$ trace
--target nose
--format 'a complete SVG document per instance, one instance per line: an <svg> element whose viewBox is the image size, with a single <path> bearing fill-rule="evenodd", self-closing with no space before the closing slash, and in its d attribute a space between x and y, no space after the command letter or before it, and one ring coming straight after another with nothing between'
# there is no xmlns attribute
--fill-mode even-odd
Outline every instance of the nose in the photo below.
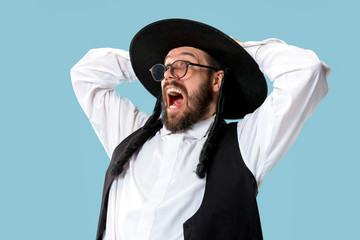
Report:
<svg viewBox="0 0 360 240"><path fill-rule="evenodd" d="M170 69L172 68L168 67L164 74L164 80L180 80L181 78L176 77L172 74Z"/></svg>
<svg viewBox="0 0 360 240"><path fill-rule="evenodd" d="M171 74L170 67L168 67L165 72L164 75L164 80L174 79L174 76Z"/></svg>

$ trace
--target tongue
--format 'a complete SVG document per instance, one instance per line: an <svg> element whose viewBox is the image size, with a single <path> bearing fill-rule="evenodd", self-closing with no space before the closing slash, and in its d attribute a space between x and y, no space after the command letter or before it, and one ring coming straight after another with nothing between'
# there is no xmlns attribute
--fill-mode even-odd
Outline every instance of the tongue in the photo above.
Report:
<svg viewBox="0 0 360 240"><path fill-rule="evenodd" d="M183 101L183 98L178 98L180 99L175 100L175 102L174 102L177 107L180 107Z"/></svg>

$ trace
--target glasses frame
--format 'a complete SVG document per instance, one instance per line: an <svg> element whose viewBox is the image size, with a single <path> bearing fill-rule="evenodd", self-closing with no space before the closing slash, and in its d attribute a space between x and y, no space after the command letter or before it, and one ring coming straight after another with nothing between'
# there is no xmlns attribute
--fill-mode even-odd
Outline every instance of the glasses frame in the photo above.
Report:
<svg viewBox="0 0 360 240"><path fill-rule="evenodd" d="M165 65L160 63L156 64L148 70L150 71L152 76L155 81L160 82L165 78L165 74L168 69L169 68L170 68L170 72L174 78L179 79L183 78L187 73L189 65L190 66L195 66L202 67L215 70L216 71L222 70L209 66L198 64L183 60L176 60L171 64ZM184 75L180 77L176 77L173 72L173 64L177 63L178 62L184 62L186 67ZM156 66L162 66L164 69L164 76L161 78L163 79L158 80L154 77L153 70Z"/></svg>

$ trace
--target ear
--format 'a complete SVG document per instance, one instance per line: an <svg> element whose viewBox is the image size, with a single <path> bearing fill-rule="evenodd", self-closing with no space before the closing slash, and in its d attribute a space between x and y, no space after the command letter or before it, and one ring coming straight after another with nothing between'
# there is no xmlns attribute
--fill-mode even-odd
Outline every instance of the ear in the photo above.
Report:
<svg viewBox="0 0 360 240"><path fill-rule="evenodd" d="M224 71L222 70L220 70L218 71L213 74L213 76L212 89L214 93L218 93L220 90L220 88L224 74Z"/></svg>

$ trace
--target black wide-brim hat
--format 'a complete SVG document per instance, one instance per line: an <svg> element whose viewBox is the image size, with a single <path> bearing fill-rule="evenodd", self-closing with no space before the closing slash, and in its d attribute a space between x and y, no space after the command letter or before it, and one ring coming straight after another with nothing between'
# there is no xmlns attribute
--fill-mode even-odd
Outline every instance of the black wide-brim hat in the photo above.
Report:
<svg viewBox="0 0 360 240"><path fill-rule="evenodd" d="M230 71L226 71L225 82L223 91L224 97L223 117L226 119L237 119L242 118L247 114L252 112L260 106L264 101L267 95L267 85L263 74L254 60L239 44L230 37L217 29L208 25L195 21L184 19L166 19L149 24L140 30L133 38L130 47L130 58L135 74L144 86L153 96L157 97L161 88L161 83L154 81L149 70L154 65L158 63L164 63L164 59L170 50L179 47L188 46L200 49L208 53L222 65L222 69L230 69Z"/></svg>

